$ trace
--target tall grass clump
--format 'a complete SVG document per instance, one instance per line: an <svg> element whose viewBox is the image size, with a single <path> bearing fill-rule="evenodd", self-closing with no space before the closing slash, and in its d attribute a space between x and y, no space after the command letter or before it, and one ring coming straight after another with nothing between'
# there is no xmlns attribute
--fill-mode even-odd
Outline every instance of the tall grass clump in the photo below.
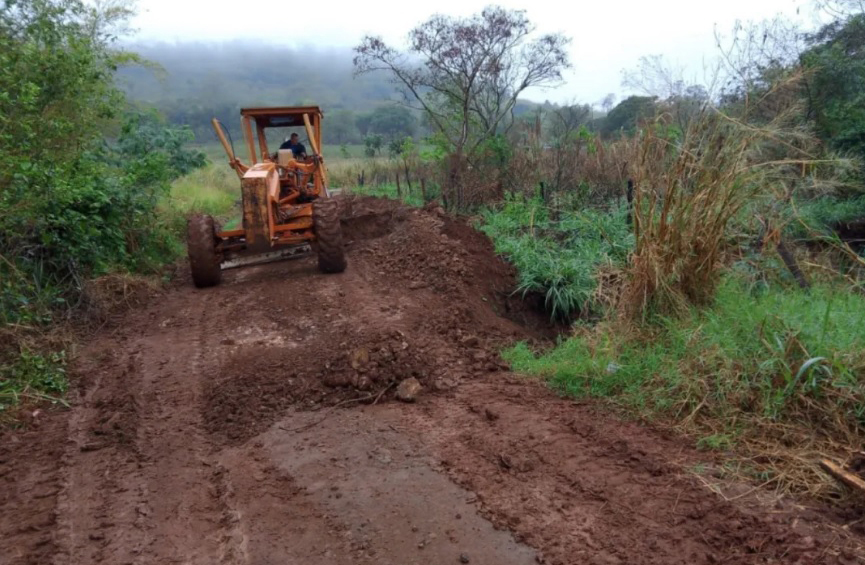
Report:
<svg viewBox="0 0 865 565"><path fill-rule="evenodd" d="M608 212L591 209L558 211L554 219L541 198L528 198L519 194L508 194L500 207L486 209L481 213L482 224L480 229L493 240L497 252L505 256L518 269L519 281L517 291L523 294L536 293L544 297L546 309L554 320L568 320L577 315L587 316L600 315L611 301L602 282L606 273L620 269L631 250L633 243L627 223L627 213L624 207L615 204Z"/></svg>
<svg viewBox="0 0 865 565"><path fill-rule="evenodd" d="M680 135L670 136L662 117L633 138L631 174L635 184L634 205L635 250L628 270L621 309L627 317L645 320L654 315L683 315L693 305L706 305L711 301L722 270L722 259L731 221L748 205L763 198L771 200L774 195L791 193L795 186L814 182L818 171L831 170L832 161L815 158L815 141L807 129L799 125L800 108L793 105L765 120L755 120L749 115L730 115L707 105ZM800 77L793 76L771 89L764 98L791 88Z"/></svg>

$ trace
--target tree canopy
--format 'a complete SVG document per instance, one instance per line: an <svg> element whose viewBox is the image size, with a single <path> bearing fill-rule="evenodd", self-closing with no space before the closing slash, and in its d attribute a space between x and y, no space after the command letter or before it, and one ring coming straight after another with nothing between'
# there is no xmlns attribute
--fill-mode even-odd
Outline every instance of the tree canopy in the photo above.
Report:
<svg viewBox="0 0 865 565"><path fill-rule="evenodd" d="M548 34L532 39L535 29L523 11L513 11L498 7L488 7L479 14L466 18L437 15L409 31L409 46L405 52L388 45L379 37L367 36L355 49L355 70L361 75L376 71L386 71L402 91L407 102L424 111L437 132L447 141L456 155L470 153L488 139L508 127L519 95L531 86L551 86L561 81L563 70L569 66L566 47L570 40L559 34Z"/></svg>

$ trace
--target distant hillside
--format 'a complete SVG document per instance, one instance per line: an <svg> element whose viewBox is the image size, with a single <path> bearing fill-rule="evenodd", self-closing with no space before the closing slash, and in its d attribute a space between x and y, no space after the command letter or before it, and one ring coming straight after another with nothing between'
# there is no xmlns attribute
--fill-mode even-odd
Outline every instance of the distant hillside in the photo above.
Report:
<svg viewBox="0 0 865 565"><path fill-rule="evenodd" d="M263 105L295 105L318 104L328 116L338 112L343 122L350 116L360 117L378 107L400 99L401 95L383 73L353 77L352 50L344 48L293 48L233 41L222 43L178 43L130 44L125 48L140 55L154 65L122 68L118 73L118 82L131 99L156 106L165 114L172 123L189 125L201 140L211 140L210 117L217 117L239 135L238 119L240 107ZM536 104L522 100L517 111L518 115L531 110ZM359 130L348 133L348 141L358 142L362 134Z"/></svg>

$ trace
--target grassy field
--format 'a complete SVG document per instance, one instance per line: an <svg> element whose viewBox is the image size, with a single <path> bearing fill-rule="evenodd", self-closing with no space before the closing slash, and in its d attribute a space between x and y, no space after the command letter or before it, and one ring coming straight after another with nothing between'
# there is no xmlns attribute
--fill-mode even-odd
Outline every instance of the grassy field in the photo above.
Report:
<svg viewBox="0 0 865 565"><path fill-rule="evenodd" d="M229 166L221 144L214 142L201 145L197 148L206 154L209 161L208 165L176 180L162 205L172 229L179 234L184 234L186 218L191 214L202 213L213 215L227 229L233 229L240 221L240 182L236 174ZM328 164L332 188L346 189L357 192L355 185L357 176L362 169L373 179L394 169L395 163L387 157L377 157L373 159L364 156L364 145L343 146L325 145L323 151ZM396 185L391 182L364 187L363 193L396 198ZM235 142L235 149L242 160L247 160L244 148ZM409 197L414 199L413 204L420 205L420 193Z"/></svg>

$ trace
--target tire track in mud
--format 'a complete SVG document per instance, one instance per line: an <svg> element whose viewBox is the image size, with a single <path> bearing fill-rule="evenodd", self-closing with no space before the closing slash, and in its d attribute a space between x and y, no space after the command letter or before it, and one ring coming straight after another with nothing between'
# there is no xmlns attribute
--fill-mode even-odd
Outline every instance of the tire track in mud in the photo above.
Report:
<svg viewBox="0 0 865 565"><path fill-rule="evenodd" d="M71 435L64 463L65 487L57 512L63 519L59 534L61 548L55 563L243 563L242 553L235 548L243 543L232 529L232 510L225 507L227 486L212 458L211 447L200 423L201 376L212 373L217 362L206 355L216 324L206 296L195 294L158 313L169 317L140 316L157 327L140 332L132 328L122 330L115 345L120 353L111 366L94 368L97 378L70 417Z"/></svg>
<svg viewBox="0 0 865 565"><path fill-rule="evenodd" d="M59 565L103 562L107 545L122 535L129 537L136 536L141 532L141 522L136 519L138 510L145 501L141 487L127 488L118 483L120 479L137 476L137 452L133 436L137 433L139 408L137 351L133 349L120 356L114 349L122 350L124 346L119 340L110 344L97 356L103 364L109 364L109 371L92 371L93 380L88 384L69 417L69 433L66 450L62 463L63 489L58 504L59 527L57 534L59 550L53 562ZM127 383L123 390L116 389L118 379Z"/></svg>

